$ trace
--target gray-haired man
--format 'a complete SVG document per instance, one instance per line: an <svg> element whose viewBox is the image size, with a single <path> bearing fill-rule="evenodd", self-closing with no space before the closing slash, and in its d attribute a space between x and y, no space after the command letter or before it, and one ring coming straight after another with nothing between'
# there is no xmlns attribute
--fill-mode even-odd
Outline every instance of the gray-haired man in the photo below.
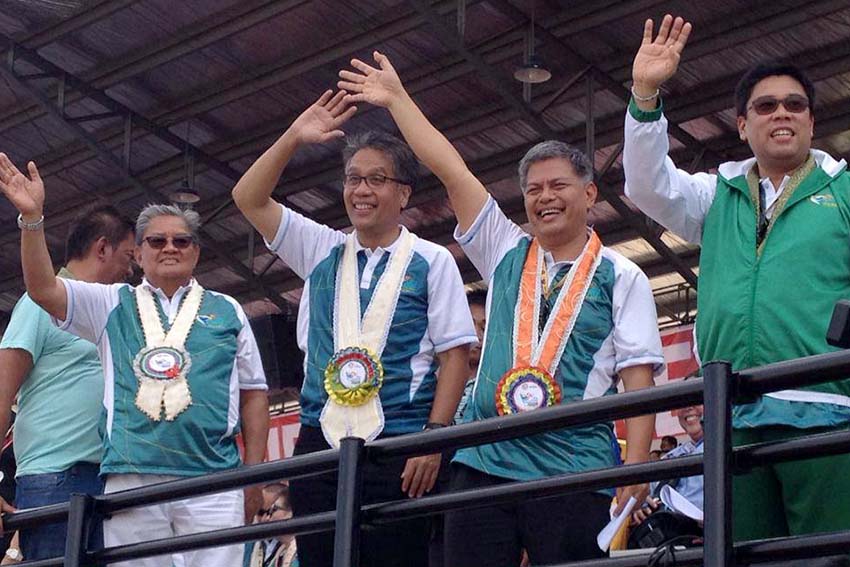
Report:
<svg viewBox="0 0 850 567"><path fill-rule="evenodd" d="M604 246L586 221L598 191L592 179L592 164L581 152L558 141L545 141L530 149L519 165L519 176L532 235L507 218L445 137L431 125L406 92L387 57L375 51L376 68L356 59L352 64L356 71L341 70L339 87L355 94L349 99L386 107L416 154L444 183L459 223L456 238L488 285L487 324L477 380L465 421L483 419L613 394L620 379L627 390L652 386L653 372L663 365L654 304L646 276L632 262ZM445 559L448 566L482 565L507 567L518 564L524 547L535 565L591 558L602 555L594 538L607 521L611 493L602 491L522 502L516 505L452 511L446 515ZM472 489L615 465L611 447L613 425L604 423L459 450L453 462L452 489ZM654 416L644 416L628 420L628 463L647 460ZM621 501L634 494L642 502L645 487L628 487L621 492Z"/></svg>
<svg viewBox="0 0 850 567"><path fill-rule="evenodd" d="M0 188L20 212L19 225L22 230L22 263L27 289L32 299L53 316L61 328L96 344L104 372L105 436L101 472L106 478L105 492L120 491L178 478L235 468L241 463L234 437L241 427L246 447L244 463L261 462L265 450L268 425L268 407L265 378L254 338L240 305L231 297L203 289L192 276L200 254L197 233L201 222L197 213L165 205L149 205L137 219L135 258L146 276L140 286L95 284L58 278L54 275L43 232L44 187L34 162L29 164L29 177L20 173L4 154L0 154ZM229 492L118 512L104 523L104 537L107 547L243 524L245 511L242 492ZM242 561L242 545L184 553L181 562L187 566L234 565ZM157 557L124 563L136 566L171 566L172 557ZM252 491L252 506L259 505L260 491Z"/></svg>

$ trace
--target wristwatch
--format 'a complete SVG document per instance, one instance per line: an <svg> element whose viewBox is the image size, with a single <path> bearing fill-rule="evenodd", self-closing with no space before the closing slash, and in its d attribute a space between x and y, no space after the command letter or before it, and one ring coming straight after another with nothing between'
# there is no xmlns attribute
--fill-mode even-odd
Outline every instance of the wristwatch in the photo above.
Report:
<svg viewBox="0 0 850 567"><path fill-rule="evenodd" d="M22 555L20 549L11 547L5 551L5 556L15 561L21 561Z"/></svg>

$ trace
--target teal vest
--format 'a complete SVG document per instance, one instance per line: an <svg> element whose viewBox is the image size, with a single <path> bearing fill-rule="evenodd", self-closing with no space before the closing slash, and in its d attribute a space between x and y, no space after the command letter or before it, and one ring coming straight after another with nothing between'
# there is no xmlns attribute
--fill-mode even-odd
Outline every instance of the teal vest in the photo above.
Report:
<svg viewBox="0 0 850 567"><path fill-rule="evenodd" d="M495 476L517 480L533 480L551 476L613 466L615 462L612 449L613 431L611 422L591 425L533 435L518 439L458 450L455 461ZM512 338L516 305L523 266L531 240L524 239L502 259L493 276L486 335L477 379L470 405L464 415L464 421L474 421L498 416L495 399L498 384L504 374L512 368ZM554 377L562 389L562 404L582 400L591 373L596 363L594 357L614 327L612 311L615 276L613 263L603 256L586 296ZM616 388L612 385L604 395L616 394ZM552 294L549 305L554 304L557 294ZM559 279L567 273L562 269Z"/></svg>
<svg viewBox="0 0 850 567"><path fill-rule="evenodd" d="M112 358L112 422L104 441L105 449L101 473L139 473L193 476L239 467L240 459L234 437L238 430L238 422L229 424L238 414L238 385L234 385L235 397L231 395L231 382L237 348L237 338L242 325L232 304L220 294L205 291L198 317L185 344L193 362L187 378L193 403L172 421L152 421L134 405L139 383L131 367L135 356L145 343L136 308L135 293L128 285L119 291L119 303L109 316L106 327ZM161 321L167 321L157 300ZM111 402L107 389L106 404Z"/></svg>
<svg viewBox="0 0 850 567"><path fill-rule="evenodd" d="M850 298L850 176L842 169L833 178L818 166L796 189L774 220L758 254L756 248L756 213L744 172L729 179L718 174L716 194L703 226L698 299L697 341L702 362L727 359L735 370L836 350L826 343L825 337L835 301ZM830 403L801 403L764 397L753 404L734 407L734 425L741 428L771 425L802 427L836 426L850 422L850 408ZM850 381L845 380L799 389L850 396Z"/></svg>

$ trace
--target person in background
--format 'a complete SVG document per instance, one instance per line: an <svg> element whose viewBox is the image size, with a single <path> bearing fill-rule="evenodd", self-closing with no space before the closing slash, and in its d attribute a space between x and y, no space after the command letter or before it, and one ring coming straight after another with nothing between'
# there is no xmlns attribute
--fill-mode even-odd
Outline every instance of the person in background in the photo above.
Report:
<svg viewBox="0 0 850 567"><path fill-rule="evenodd" d="M95 345L70 333L57 329L51 322L48 314L25 293L17 303L0 345L0 432L8 429L12 406L17 399L18 412L13 433L13 445L17 467L16 506L23 509L68 502L72 493L99 494L103 493L103 480L99 477L102 443L98 429L103 408L103 373ZM134 235L132 224L112 206L98 206L84 210L71 224L66 242L65 266L58 271L60 277L104 284L121 283L132 274ZM67 522L24 529L19 536L21 553L26 560L48 559L64 555ZM99 523L92 530L89 546L102 547L102 530ZM7 553L16 554L13 547Z"/></svg>
<svg viewBox="0 0 850 567"><path fill-rule="evenodd" d="M486 325L486 298L487 294L486 290L480 289L467 291L467 300L479 342L470 348L469 357L469 377L466 383L461 401L459 402L454 421L456 423L462 423L464 413L470 401L478 370Z"/></svg>
<svg viewBox="0 0 850 567"><path fill-rule="evenodd" d="M654 487L651 495L647 497L644 505L633 512L633 521L637 524L644 522L651 514L662 506L659 495L661 488L668 484L699 509L703 510L704 475L690 476L659 483ZM703 436L703 404L677 409L678 422L688 436L688 440L665 454L661 458L668 459L695 454L702 454L704 449Z"/></svg>
<svg viewBox="0 0 850 567"><path fill-rule="evenodd" d="M678 445L678 441L675 436L670 435L666 435L662 437L660 444L660 451L665 454L676 448Z"/></svg>
<svg viewBox="0 0 850 567"><path fill-rule="evenodd" d="M246 547L246 556L245 567L298 567L298 563L295 536L291 534L285 534L278 537L258 542L254 542ZM264 486L262 491L263 497L263 507L259 509L254 517L254 524L259 523L286 520L292 518L292 510L289 493L289 488L286 484L278 482Z"/></svg>

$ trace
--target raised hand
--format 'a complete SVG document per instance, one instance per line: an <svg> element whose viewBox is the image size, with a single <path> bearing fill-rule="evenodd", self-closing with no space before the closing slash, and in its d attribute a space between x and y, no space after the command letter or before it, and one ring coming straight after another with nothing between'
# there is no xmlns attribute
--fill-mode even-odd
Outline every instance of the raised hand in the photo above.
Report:
<svg viewBox="0 0 850 567"><path fill-rule="evenodd" d="M643 38L640 48L633 61L633 79L635 90L642 96L651 96L659 86L675 74L679 63L680 57L692 28L691 24L680 17L674 18L668 14L663 19L656 37L653 41L653 22L650 18L645 22Z"/></svg>
<svg viewBox="0 0 850 567"><path fill-rule="evenodd" d="M299 143L324 143L344 136L344 132L340 128L356 111L356 106L350 106L351 98L345 91L339 91L334 95L332 90L326 90L317 101L303 112L290 126L291 131L297 133Z"/></svg>
<svg viewBox="0 0 850 567"><path fill-rule="evenodd" d="M365 102L387 108L396 100L405 94L404 89L397 73L386 56L376 51L372 54L379 68L372 67L368 64L357 59L352 59L351 64L358 72L346 70L342 70L338 73L341 79L338 83L338 87L352 93L350 99L354 102Z"/></svg>
<svg viewBox="0 0 850 567"><path fill-rule="evenodd" d="M30 161L27 165L29 177L23 174L11 161L6 154L0 152L0 190L19 211L25 217L30 217L26 220L33 220L42 215L45 196L43 182L34 162Z"/></svg>

